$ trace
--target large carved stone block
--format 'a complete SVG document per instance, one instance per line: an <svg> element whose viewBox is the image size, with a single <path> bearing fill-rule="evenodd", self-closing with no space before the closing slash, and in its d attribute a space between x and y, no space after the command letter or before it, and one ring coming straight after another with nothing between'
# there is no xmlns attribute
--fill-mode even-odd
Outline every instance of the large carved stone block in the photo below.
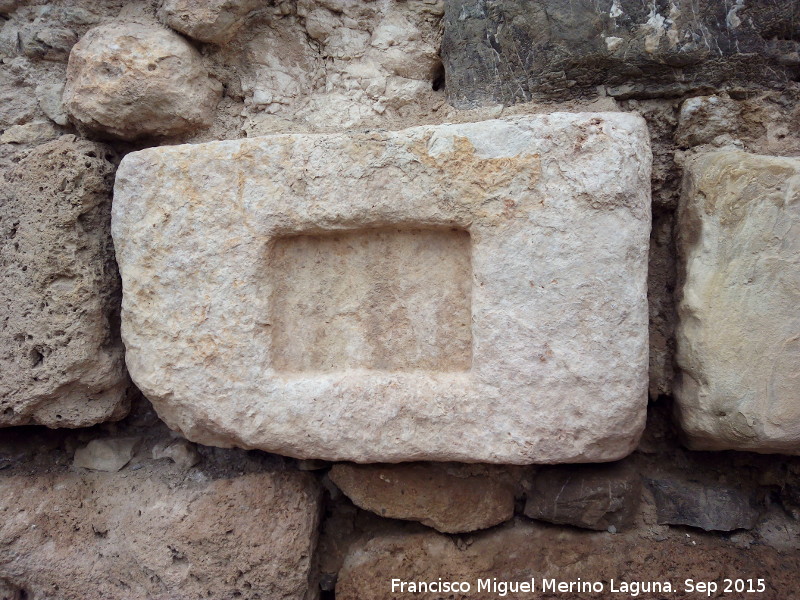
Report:
<svg viewBox="0 0 800 600"><path fill-rule="evenodd" d="M797 309L800 302L800 159L762 156L736 151L721 151L700 156L687 167L679 215L678 249L681 254L684 272L678 310L680 319L677 331L677 362L680 369L675 388L680 422L692 448L708 450L732 449L765 452L800 453L800 320Z"/></svg>
<svg viewBox="0 0 800 600"><path fill-rule="evenodd" d="M131 375L169 425L200 443L258 448L297 457L364 462L393 462L422 459L517 463L615 460L632 451L644 423L647 376L646 270L650 216L649 178L651 158L645 124L637 115L617 114L562 114L351 135L288 135L187 146L153 148L127 155L117 175L112 229L123 280L123 333Z"/></svg>

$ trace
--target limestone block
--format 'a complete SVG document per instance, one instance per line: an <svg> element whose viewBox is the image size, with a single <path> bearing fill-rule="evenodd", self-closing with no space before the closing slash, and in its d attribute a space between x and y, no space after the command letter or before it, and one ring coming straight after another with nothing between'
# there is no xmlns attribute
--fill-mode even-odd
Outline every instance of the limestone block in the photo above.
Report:
<svg viewBox="0 0 800 600"><path fill-rule="evenodd" d="M257 448L300 458L376 462L425 460L509 463L611 461L633 450L644 424L647 377L646 273L650 214L649 180L651 157L645 123L636 114L560 114L349 135L287 135L186 146L152 148L127 155L118 172L111 226L124 285L122 325L130 373L164 420L190 440L205 444Z"/></svg>
<svg viewBox="0 0 800 600"><path fill-rule="evenodd" d="M71 600L179 600L201 598L221 598L304 600L310 597L309 582L319 509L318 486L308 474L285 472L263 472L234 477L173 478L144 469L120 474L101 473L0 475L0 592L3 578L27 591L26 597Z"/></svg>
<svg viewBox="0 0 800 600"><path fill-rule="evenodd" d="M438 463L424 463L397 465L358 465L339 463L330 470L330 478L357 506L385 517L420 521L424 524L446 533L468 532L493 526L510 519L514 513L515 494L520 473L516 475L502 467Z"/></svg>
<svg viewBox="0 0 800 600"><path fill-rule="evenodd" d="M111 149L105 145L65 136L34 148L3 174L0 194L0 312L0 426L38 424L54 427L83 427L123 417L127 411L126 390L129 384L124 367L122 343L117 329L120 295L120 287L110 235L111 188L116 159Z"/></svg>
<svg viewBox="0 0 800 600"><path fill-rule="evenodd" d="M800 298L800 159L751 155L733 150L704 154L687 166L678 221L678 245L684 272L678 308L677 349L678 374L675 391L680 422L691 448L712 450L733 449L766 452L800 453L800 319L797 308Z"/></svg>
<svg viewBox="0 0 800 600"><path fill-rule="evenodd" d="M231 40L244 23L249 12L259 7L260 0L164 0L161 5L159 13L163 21L172 28L200 41L222 44Z"/></svg>
<svg viewBox="0 0 800 600"><path fill-rule="evenodd" d="M110 136L128 140L144 137L163 137L176 135L207 127L211 124L214 109L221 95L222 85L209 77L199 54L184 38L169 30L135 23L114 23L93 28L74 46L70 55L63 98L64 107L74 121L87 128Z"/></svg>

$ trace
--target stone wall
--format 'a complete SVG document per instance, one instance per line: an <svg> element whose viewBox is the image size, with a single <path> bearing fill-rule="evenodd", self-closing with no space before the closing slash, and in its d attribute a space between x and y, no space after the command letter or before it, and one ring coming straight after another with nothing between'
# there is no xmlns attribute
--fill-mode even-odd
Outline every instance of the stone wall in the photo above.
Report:
<svg viewBox="0 0 800 600"><path fill-rule="evenodd" d="M780 0L404 0L0 0L0 598L498 598L503 588L478 589L478 579L539 582L539 588L512 597L617 598L610 582L671 582L672 589L641 590L640 597L701 598L682 582L764 579L764 590L718 596L784 600L800 589L800 243L800 3ZM392 590L393 577L405 581L470 581L470 592ZM549 592L541 581L603 582L603 592Z"/></svg>

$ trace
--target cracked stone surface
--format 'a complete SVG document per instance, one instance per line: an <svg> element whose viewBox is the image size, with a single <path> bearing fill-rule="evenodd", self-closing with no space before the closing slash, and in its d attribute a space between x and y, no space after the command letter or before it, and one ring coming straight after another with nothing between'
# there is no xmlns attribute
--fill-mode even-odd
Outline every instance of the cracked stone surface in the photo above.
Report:
<svg viewBox="0 0 800 600"><path fill-rule="evenodd" d="M111 226L123 281L123 334L131 376L169 425L197 443L261 449L295 457L370 462L445 460L522 464L616 460L633 451L644 424L647 377L646 273L650 216L650 147L643 119L624 113L559 114L348 135L287 135L186 146L153 148L127 155L118 170ZM310 358L301 351L317 343L325 347Z"/></svg>
<svg viewBox="0 0 800 600"><path fill-rule="evenodd" d="M797 7L795 2L720 2L716 0L674 0L668 2L643 2L639 0L544 0L533 3L523 0L446 0L442 56L447 76L447 93L450 104L464 108L497 103L505 105L542 99L563 99L601 94L621 99L634 98L678 97L695 89L784 88L796 80L799 72Z"/></svg>

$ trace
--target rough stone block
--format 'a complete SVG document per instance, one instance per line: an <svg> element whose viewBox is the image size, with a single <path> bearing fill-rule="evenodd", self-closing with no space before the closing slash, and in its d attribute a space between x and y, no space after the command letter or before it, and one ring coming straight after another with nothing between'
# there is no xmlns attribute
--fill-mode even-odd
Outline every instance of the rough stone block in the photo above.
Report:
<svg viewBox="0 0 800 600"><path fill-rule="evenodd" d="M644 120L632 114L561 114L350 135L288 135L187 146L153 148L127 155L118 171L112 228L123 281L123 333L131 375L169 425L198 443L258 448L301 458L371 462L446 460L510 463L610 461L631 452L644 424L647 377L646 269L650 215L649 196L650 150Z"/></svg>
<svg viewBox="0 0 800 600"><path fill-rule="evenodd" d="M0 590L4 581L27 592L19 598L57 598L65 600L178 600L202 598L222 598L304 600L314 596L309 583L319 510L319 490L312 476L294 472L259 472L231 478L205 475L188 478L156 475L148 468L123 474L95 473L17 474L0 476Z"/></svg>
<svg viewBox="0 0 800 600"><path fill-rule="evenodd" d="M418 521L445 533L461 533L492 527L513 517L516 491L527 470L523 467L507 467L488 465L470 465L443 463L416 463L396 465L357 465L342 463L333 466L329 474L330 478L357 506L385 517Z"/></svg>
<svg viewBox="0 0 800 600"><path fill-rule="evenodd" d="M110 147L66 136L34 148L0 176L0 318L0 426L39 424L51 427L83 427L121 418L128 412L127 391L129 384L124 367L123 348L117 329L120 289L110 234L111 189L115 157Z"/></svg>
<svg viewBox="0 0 800 600"><path fill-rule="evenodd" d="M641 498L641 484L638 473L632 465L623 462L603 465L573 465L544 467L536 475L527 497L524 514L532 518L559 524L567 524L597 530L621 531L632 525Z"/></svg>
<svg viewBox="0 0 800 600"><path fill-rule="evenodd" d="M684 270L678 309L677 348L678 375L675 388L680 423L692 448L709 450L732 449L766 452L800 453L800 379L797 366L800 359L800 325L797 308L800 298L800 159L751 155L734 150L705 154L687 166L678 220L678 246Z"/></svg>
<svg viewBox="0 0 800 600"><path fill-rule="evenodd" d="M605 93L621 99L680 96L694 90L772 87L782 88L798 77L799 28L796 2L721 2L717 0L672 0L668 2L644 2L640 0L501 0L446 0L442 51L448 99L453 106L462 107L499 103L510 104L540 99L563 99L595 95L599 86Z"/></svg>
<svg viewBox="0 0 800 600"><path fill-rule="evenodd" d="M63 106L75 123L101 135L128 140L146 137L169 137L188 133L210 126L216 105L221 95L222 85L216 80L209 77L198 52L180 35L159 27L134 23L113 23L92 28L71 50L67 71L67 79L63 94Z"/></svg>
<svg viewBox="0 0 800 600"><path fill-rule="evenodd" d="M338 600L434 600L453 597L473 600L497 600L504 597L518 600L646 598L664 600L684 600L705 595L684 592L683 578L691 577L696 581L722 581L721 573L740 573L743 579L764 577L769 583L764 599L778 600L795 596L800 554L755 544L745 551L734 543L700 538L693 546L683 532L657 543L636 533L610 535L604 532L581 531L516 520L484 532L471 533L468 541L454 542L453 538L433 531L416 533L386 532L363 540L352 547L339 574L335 595ZM544 579L573 584L572 593L544 587ZM438 588L439 581L469 583L470 590ZM596 592L578 587L577 583L602 582L603 591ZM527 591L518 584L535 580L535 591Z"/></svg>
<svg viewBox="0 0 800 600"><path fill-rule="evenodd" d="M709 531L732 531L738 529L753 529L759 516L754 494L745 488L722 484L710 485L678 478L663 477L658 479L648 479L647 484L653 494L656 505L658 522L662 524L685 525Z"/></svg>

